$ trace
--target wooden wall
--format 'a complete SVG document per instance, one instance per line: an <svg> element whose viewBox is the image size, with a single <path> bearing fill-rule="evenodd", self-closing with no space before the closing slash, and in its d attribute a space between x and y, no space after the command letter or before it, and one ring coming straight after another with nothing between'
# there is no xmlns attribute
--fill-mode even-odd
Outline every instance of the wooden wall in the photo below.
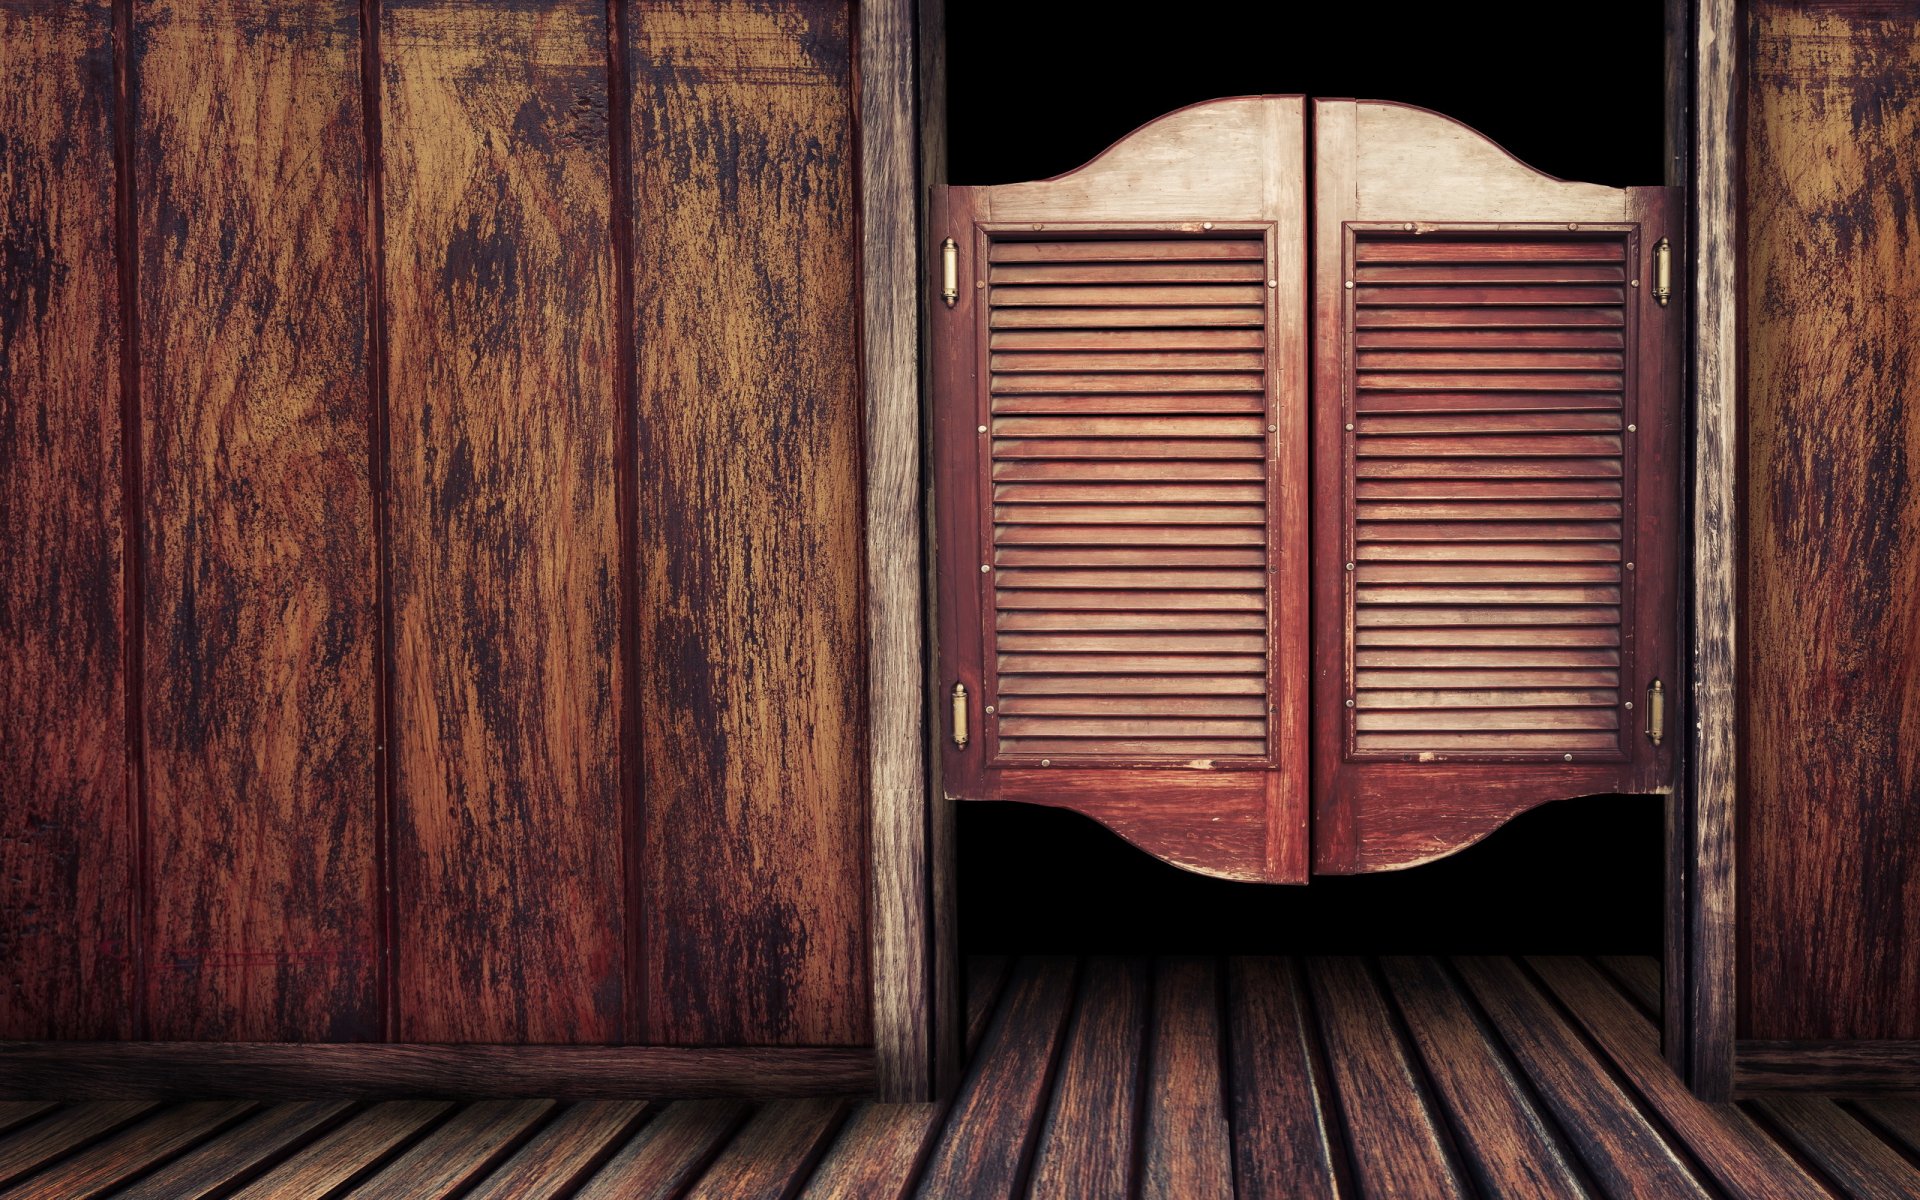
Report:
<svg viewBox="0 0 1920 1200"><path fill-rule="evenodd" d="M459 0L0 0L0 561L0 794L0 1038L857 1045L869 1042L855 157L850 11L841 0L522 0L478 6Z"/></svg>
<svg viewBox="0 0 1920 1200"><path fill-rule="evenodd" d="M1740 838L1741 1036L1759 1039L1920 1039L1920 269L1920 46L1911 3L1812 4L1759 0L1749 7L1744 197L1745 485L1744 760Z"/></svg>

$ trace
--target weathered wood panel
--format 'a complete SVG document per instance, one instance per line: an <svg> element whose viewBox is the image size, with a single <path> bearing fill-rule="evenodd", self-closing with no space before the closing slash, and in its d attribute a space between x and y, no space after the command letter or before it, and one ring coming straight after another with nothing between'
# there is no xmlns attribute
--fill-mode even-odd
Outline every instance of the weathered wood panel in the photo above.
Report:
<svg viewBox="0 0 1920 1200"><path fill-rule="evenodd" d="M1750 8L1745 186L1747 527L1745 669L1748 787L1742 813L1743 1036L1762 1039L1920 1038L1920 591L1920 276L1920 216L1911 189L1920 158L1920 53L1911 7L1804 5L1767 0Z"/></svg>
<svg viewBox="0 0 1920 1200"><path fill-rule="evenodd" d="M0 284L0 562L0 707L8 716L0 745L0 1027L0 1038L106 1038L130 1033L130 894L135 840L126 802L121 456L121 298L115 258L114 73L111 15L105 2L54 6L11 0L0 9Z"/></svg>
<svg viewBox="0 0 1920 1200"><path fill-rule="evenodd" d="M639 479L641 734L644 793L641 870L647 1041L854 1044L871 1037L867 979L864 612L861 575L860 402L854 346L857 308L849 26L846 6L833 0L794 0L762 8L692 0L641 0L628 7L631 72Z"/></svg>
<svg viewBox="0 0 1920 1200"><path fill-rule="evenodd" d="M380 29L389 409L398 1037L416 1041L610 1042L622 1039L624 936L618 729L622 704L614 355L616 319L610 176L606 6L589 0L485 6L411 0L386 5Z"/></svg>
<svg viewBox="0 0 1920 1200"><path fill-rule="evenodd" d="M150 842L147 947L148 1033L158 1039L352 1040L376 1037L375 687L377 652L367 299L367 238L358 5L342 0L290 8L262 0L160 0L133 13L135 201L138 213L139 395L142 413L145 806Z"/></svg>

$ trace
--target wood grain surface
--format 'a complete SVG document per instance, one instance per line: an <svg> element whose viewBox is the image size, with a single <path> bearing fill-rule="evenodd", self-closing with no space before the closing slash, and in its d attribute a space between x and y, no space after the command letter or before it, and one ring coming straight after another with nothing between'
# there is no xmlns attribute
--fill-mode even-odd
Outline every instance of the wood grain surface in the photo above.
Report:
<svg viewBox="0 0 1920 1200"><path fill-rule="evenodd" d="M1315 1061L1316 1032L1310 1027L1303 990L1296 968L1286 960L1270 958L1234 958L1228 968L1228 1022L1230 1093L1234 1122L1235 1181L1244 1194L1317 1200L1330 1200L1342 1194L1337 1172L1345 1167L1345 1155L1338 1142L1339 1122L1324 1064Z"/></svg>
<svg viewBox="0 0 1920 1200"><path fill-rule="evenodd" d="M1154 1025L1144 1087L1139 1193L1144 1198L1179 1199L1234 1196L1234 1159L1220 1049L1223 1037L1219 963L1209 959L1170 959L1155 963Z"/></svg>
<svg viewBox="0 0 1920 1200"><path fill-rule="evenodd" d="M250 1175L262 1166L285 1156L305 1140L323 1133L347 1117L353 1106L343 1101L278 1104L175 1158L117 1194L117 1200L203 1200L210 1196L227 1194L233 1179Z"/></svg>
<svg viewBox="0 0 1920 1200"><path fill-rule="evenodd" d="M642 0L629 6L627 37L633 86L633 241L639 461L641 732L644 796L640 860L647 1040L665 1043L864 1043L871 1035L866 929L866 692L859 443L862 415L852 343L858 307L848 11L830 0L802 0L770 9L693 0Z"/></svg>
<svg viewBox="0 0 1920 1200"><path fill-rule="evenodd" d="M616 322L609 149L606 6L595 2L465 5L426 0L385 5L381 35L392 588L397 1037L417 1041L611 1042L622 1040L625 967L618 725L622 705L614 356Z"/></svg>
<svg viewBox="0 0 1920 1200"><path fill-rule="evenodd" d="M1749 10L1745 157L1746 513L1744 679L1747 785L1741 816L1742 1036L1759 1039L1911 1039L1920 1035L1920 589L1920 295L1920 276L1912 268L1920 231L1908 184L1920 162L1920 50L1908 9L1798 5L1768 1Z"/></svg>
<svg viewBox="0 0 1920 1200"><path fill-rule="evenodd" d="M1052 1098L1031 1169L1028 1197L1067 1200L1126 1196L1137 1153L1137 1128L1142 1099L1140 1080L1131 1065L1142 1060L1153 993L1152 969L1144 960L1094 958L1083 967L1079 997L1053 1085Z"/></svg>
<svg viewBox="0 0 1920 1200"><path fill-rule="evenodd" d="M275 3L169 0L139 7L133 25L142 503L144 809L150 838L146 932L148 1035L158 1038L349 1041L377 1037L375 782L376 591L370 444L366 217L357 5L333 0L288 10Z"/></svg>
<svg viewBox="0 0 1920 1200"><path fill-rule="evenodd" d="M116 264L115 87L111 13L105 1L54 6L18 0L0 6L0 214L0 562L0 706L9 718L0 744L0 941L0 1038L123 1037L132 1031L136 827L128 806L123 590L121 293Z"/></svg>

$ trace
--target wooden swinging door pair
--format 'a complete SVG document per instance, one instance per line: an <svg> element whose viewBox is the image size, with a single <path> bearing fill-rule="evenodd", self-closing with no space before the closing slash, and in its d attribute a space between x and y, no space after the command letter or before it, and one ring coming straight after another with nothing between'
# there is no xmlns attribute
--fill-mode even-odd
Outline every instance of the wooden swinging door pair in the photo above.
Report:
<svg viewBox="0 0 1920 1200"><path fill-rule="evenodd" d="M944 792L1074 808L1169 862L1213 875L1273 882L1410 865L1468 845L1525 807L1569 795L1661 789L1670 772L1679 497L1671 265L1679 235L1671 192L1564 183L1535 173L1462 125L1409 106L1317 100L1294 97L1253 97L1200 104L1152 122L1083 168L1048 181L937 192L930 250L938 626Z"/></svg>

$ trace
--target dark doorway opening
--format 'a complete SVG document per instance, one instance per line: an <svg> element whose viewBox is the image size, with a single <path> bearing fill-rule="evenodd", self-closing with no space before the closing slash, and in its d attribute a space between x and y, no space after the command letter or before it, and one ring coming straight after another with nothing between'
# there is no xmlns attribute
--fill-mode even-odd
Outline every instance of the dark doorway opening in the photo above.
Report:
<svg viewBox="0 0 1920 1200"><path fill-rule="evenodd" d="M947 18L949 173L955 183L985 184L1044 178L1075 168L1150 119L1193 102L1241 94L1280 93L1390 100L1421 105L1472 125L1529 164L1558 177L1621 186L1661 183L1664 169L1664 10L1659 0L1617 5L1572 29L1535 4L1294 6L1241 4L1172 6L1141 20L1055 0L949 0ZM1545 806L1512 822L1477 846L1419 868L1370 876L1317 879L1304 889L1236 884L1168 867L1073 813L1016 804L961 804L958 812L961 952L1500 952L1659 953L1661 937L1663 797L1595 797Z"/></svg>

